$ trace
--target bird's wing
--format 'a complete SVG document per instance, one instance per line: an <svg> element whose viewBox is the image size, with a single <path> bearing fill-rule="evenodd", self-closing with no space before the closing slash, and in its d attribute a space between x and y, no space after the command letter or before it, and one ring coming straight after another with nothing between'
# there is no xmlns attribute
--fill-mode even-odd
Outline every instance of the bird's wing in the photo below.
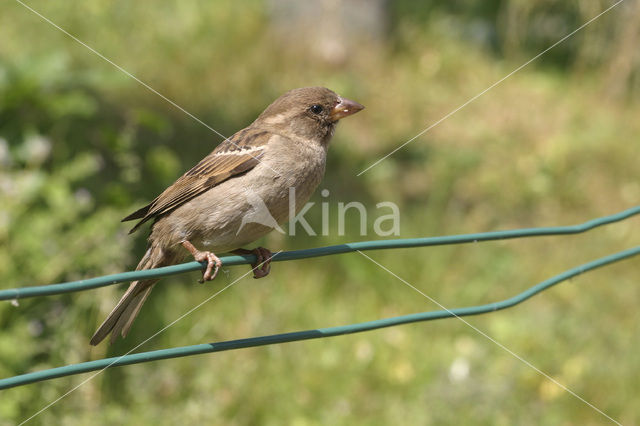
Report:
<svg viewBox="0 0 640 426"><path fill-rule="evenodd" d="M141 225L148 220L167 213L199 195L232 177L248 171L257 165L264 153L264 149L271 136L270 132L249 127L234 134L231 138L224 141L212 152L170 186L148 205L125 217L122 221L141 219L130 232L134 232Z"/></svg>

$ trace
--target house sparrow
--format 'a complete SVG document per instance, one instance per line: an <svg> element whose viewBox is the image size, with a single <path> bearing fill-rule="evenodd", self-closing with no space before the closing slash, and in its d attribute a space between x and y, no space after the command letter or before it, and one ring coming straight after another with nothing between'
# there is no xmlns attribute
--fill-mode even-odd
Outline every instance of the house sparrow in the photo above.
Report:
<svg viewBox="0 0 640 426"><path fill-rule="evenodd" d="M222 264L216 253L233 252L238 254L254 253L258 261L252 265L255 279L266 276L270 269L271 251L261 247L251 250L240 248L258 239L273 229L268 222L242 220L253 213L256 196L264 203L277 225L289 220L290 210L298 212L309 199L324 175L327 149L338 121L363 109L362 105L339 96L331 90L321 87L292 89L277 99L250 125L223 142L194 167L183 175L149 204L126 217L123 221L141 219L130 232L134 232L145 222L154 218L147 250L136 269L150 269L178 263L190 252L197 262L208 262L202 280L213 280ZM120 333L125 338L142 305L159 279L133 281L121 299L90 340L91 345L98 345L110 332L112 344ZM289 194L295 194L294 209L289 208Z"/></svg>

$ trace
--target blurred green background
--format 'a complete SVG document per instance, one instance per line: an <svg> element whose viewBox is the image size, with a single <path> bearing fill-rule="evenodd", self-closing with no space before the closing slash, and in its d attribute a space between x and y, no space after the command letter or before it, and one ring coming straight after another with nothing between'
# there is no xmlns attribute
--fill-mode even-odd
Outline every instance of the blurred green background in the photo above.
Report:
<svg viewBox="0 0 640 426"><path fill-rule="evenodd" d="M640 119L640 3L626 1L360 177L356 174L611 5L612 1L364 1L136 2L93 0L72 4L34 0L27 4L226 136L245 126L271 101L290 88L322 84L367 106L366 110L341 124L333 141L324 184L331 205L330 235L285 237L276 233L259 242L277 251L377 238L360 236L355 217L346 236L337 236L336 203L361 200L375 213L376 202L393 201L401 207L401 238L577 223L639 204ZM130 237L120 219L149 201L220 142L219 137L19 4L5 1L0 19L0 287L5 288L60 282L133 269L144 249L148 227ZM235 351L119 368L98 375L32 420L31 424L355 424L602 424L609 420L459 320L445 320L329 339ZM578 277L515 308L467 321L623 424L640 423L640 365L638 260L630 260ZM352 323L439 308L359 254L278 263L264 280L245 278L139 349L148 350ZM213 283L197 285L198 273L163 280L147 303L127 339L112 346L89 347L88 338L123 293L124 285L67 295L0 304L0 377L122 354L246 272L248 267L231 267ZM504 299L571 266L638 244L637 218L582 235L371 253L372 257L449 309ZM19 423L91 376L81 375L0 391L0 425ZM319 228L320 208L306 216Z"/></svg>

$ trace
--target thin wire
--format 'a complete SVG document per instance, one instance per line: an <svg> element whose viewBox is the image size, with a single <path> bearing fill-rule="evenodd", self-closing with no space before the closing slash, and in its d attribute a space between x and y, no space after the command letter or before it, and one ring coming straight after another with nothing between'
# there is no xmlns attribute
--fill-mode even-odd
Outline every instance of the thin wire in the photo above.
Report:
<svg viewBox="0 0 640 426"><path fill-rule="evenodd" d="M356 175L359 176L363 174L390 156L430 130L483 95L487 92L543 55L591 23L623 2L625 0L618 0L617 2L594 17L541 52L526 62L515 69L505 76L474 96L458 107L437 121L378 160Z"/></svg>
<svg viewBox="0 0 640 426"><path fill-rule="evenodd" d="M574 234L586 232L595 228L624 220L640 213L640 205L611 215L594 219L577 225L533 228L447 236L355 242L337 245L285 252L280 253L273 261L287 261L360 251L421 247L454 244L472 243L486 241L530 237ZM32 297L53 295L98 288L119 283L142 279L156 278L204 269L207 263L191 262L182 264L140 271L133 271L65 283L0 290L0 300L16 300ZM256 259L255 255L221 256L222 265L229 266L254 263Z"/></svg>
<svg viewBox="0 0 640 426"><path fill-rule="evenodd" d="M117 361L128 355L171 327L184 318L238 282L253 271L250 270L245 273L194 307L140 343L119 357L111 364L106 366L65 393L48 404L26 419L22 421L19 425L20 426L28 422L70 394L100 374L105 370L113 365ZM269 260L271 260L280 253L274 253Z"/></svg>
<svg viewBox="0 0 640 426"><path fill-rule="evenodd" d="M219 342L164 349L97 360L39 371L8 378L0 379L0 390L56 378L79 374L106 368L195 355L223 351L329 337L357 333L406 324L455 317L469 316L495 312L515 306L559 283L584 273L640 254L640 245L578 266L537 284L511 298L492 303L468 307L417 313L347 325L263 336Z"/></svg>
<svg viewBox="0 0 640 426"><path fill-rule="evenodd" d="M359 250L358 252L363 256L418 293L442 309L450 313L452 317L456 318L475 331L511 355L567 392L591 408L615 423L621 426L621 424L594 405L560 382L549 375L513 351L461 317L457 315L433 298L428 295L369 256Z"/></svg>

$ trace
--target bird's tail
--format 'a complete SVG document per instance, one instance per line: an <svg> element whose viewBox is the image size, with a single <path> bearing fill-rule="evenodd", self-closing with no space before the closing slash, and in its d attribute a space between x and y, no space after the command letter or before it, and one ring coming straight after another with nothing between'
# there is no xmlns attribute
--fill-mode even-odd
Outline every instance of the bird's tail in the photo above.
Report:
<svg viewBox="0 0 640 426"><path fill-rule="evenodd" d="M98 345L105 337L111 333L110 343L114 343L119 334L124 338L128 333L133 322L152 289L159 279L151 279L132 282L127 290L118 303L93 335L90 341L91 345ZM150 269L158 267L165 266L175 263L175 254L171 253L152 243L139 263L136 270Z"/></svg>

